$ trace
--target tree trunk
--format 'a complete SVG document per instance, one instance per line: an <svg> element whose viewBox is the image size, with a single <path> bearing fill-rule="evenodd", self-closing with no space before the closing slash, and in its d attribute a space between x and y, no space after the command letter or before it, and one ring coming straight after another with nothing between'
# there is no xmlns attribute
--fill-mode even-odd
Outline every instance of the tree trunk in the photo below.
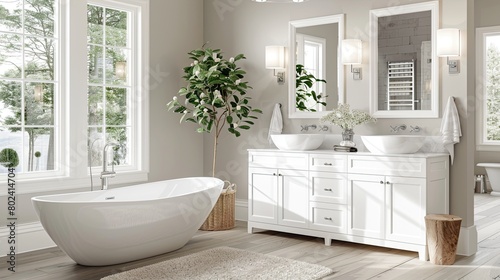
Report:
<svg viewBox="0 0 500 280"><path fill-rule="evenodd" d="M29 140L28 138L28 149L29 147L28 154L28 171L32 171L32 163L33 145L33 134L34 134L32 130L30 128L28 131Z"/></svg>
<svg viewBox="0 0 500 280"><path fill-rule="evenodd" d="M216 131L214 134L214 138L213 155L213 162L212 177L215 177L216 164L217 148L218 141L217 128Z"/></svg>

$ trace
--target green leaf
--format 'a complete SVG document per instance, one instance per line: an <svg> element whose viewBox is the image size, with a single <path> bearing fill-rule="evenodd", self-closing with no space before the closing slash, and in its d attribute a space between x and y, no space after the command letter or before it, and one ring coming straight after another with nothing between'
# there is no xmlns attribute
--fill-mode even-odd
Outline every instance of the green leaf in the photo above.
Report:
<svg viewBox="0 0 500 280"><path fill-rule="evenodd" d="M177 113L182 113L187 109L183 106L179 106L181 107L178 107L173 111Z"/></svg>
<svg viewBox="0 0 500 280"><path fill-rule="evenodd" d="M245 59L245 56L242 54L238 54L238 55L234 57L235 61L242 59Z"/></svg>
<svg viewBox="0 0 500 280"><path fill-rule="evenodd" d="M232 116L227 116L226 121L228 121L226 122L230 124L234 121L233 120Z"/></svg>
<svg viewBox="0 0 500 280"><path fill-rule="evenodd" d="M233 134L237 137L238 137L242 134L240 132L235 129L231 127L227 129L229 130L228 131Z"/></svg>

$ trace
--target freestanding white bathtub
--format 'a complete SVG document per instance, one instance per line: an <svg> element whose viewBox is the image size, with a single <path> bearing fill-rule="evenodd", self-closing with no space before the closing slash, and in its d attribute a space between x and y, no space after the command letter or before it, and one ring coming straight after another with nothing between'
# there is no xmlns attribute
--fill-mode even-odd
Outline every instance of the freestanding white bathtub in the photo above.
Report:
<svg viewBox="0 0 500 280"><path fill-rule="evenodd" d="M161 254L181 248L191 239L207 217L218 199L224 184L221 180L209 177L195 177L155 182L107 190L33 197L32 201L42 225L54 242L78 264L90 266L102 266L126 262Z"/></svg>
<svg viewBox="0 0 500 280"><path fill-rule="evenodd" d="M477 166L485 168L487 175L489 179L492 191L491 191L490 195L495 196L500 196L500 163L478 163Z"/></svg>

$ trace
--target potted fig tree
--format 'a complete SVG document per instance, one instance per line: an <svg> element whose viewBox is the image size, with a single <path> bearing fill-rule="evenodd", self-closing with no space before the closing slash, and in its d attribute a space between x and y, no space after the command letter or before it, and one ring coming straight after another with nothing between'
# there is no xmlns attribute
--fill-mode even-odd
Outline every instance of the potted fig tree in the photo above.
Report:
<svg viewBox="0 0 500 280"><path fill-rule="evenodd" d="M246 57L242 53L228 59L224 58L220 49L201 48L188 53L192 63L184 69L184 75L187 85L180 90L167 105L168 110L182 115L180 121L192 122L198 125L197 133L213 133L213 151L212 174L215 178L216 168L218 139L222 132L226 131L236 137L241 136L241 131L250 129L261 110L253 108L250 104L251 97L247 95L247 90L252 88L244 80L245 71L238 67L236 63ZM234 217L231 225L210 227L201 229L225 229L234 227ZM218 209L216 204L212 213Z"/></svg>

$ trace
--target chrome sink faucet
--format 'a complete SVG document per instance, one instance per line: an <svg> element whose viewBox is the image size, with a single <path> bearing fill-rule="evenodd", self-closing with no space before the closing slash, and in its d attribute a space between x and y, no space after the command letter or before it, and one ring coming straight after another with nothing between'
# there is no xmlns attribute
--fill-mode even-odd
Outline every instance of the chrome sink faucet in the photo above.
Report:
<svg viewBox="0 0 500 280"><path fill-rule="evenodd" d="M308 131L310 127L311 128L314 130L318 127L314 124L311 125L301 125L301 131Z"/></svg>
<svg viewBox="0 0 500 280"><path fill-rule="evenodd" d="M112 163L111 171L107 170L108 161L107 156L108 148L113 147L118 147L119 145L115 143L109 143L104 146L103 151L103 168L100 176L101 182L101 190L106 190L108 187L108 179L111 178L115 177L116 173L114 170L114 164L112 160L111 165Z"/></svg>
<svg viewBox="0 0 500 280"><path fill-rule="evenodd" d="M404 124L396 126L390 126L390 127L393 133L394 132L399 132L400 130L404 130L402 131L406 130L407 126Z"/></svg>

